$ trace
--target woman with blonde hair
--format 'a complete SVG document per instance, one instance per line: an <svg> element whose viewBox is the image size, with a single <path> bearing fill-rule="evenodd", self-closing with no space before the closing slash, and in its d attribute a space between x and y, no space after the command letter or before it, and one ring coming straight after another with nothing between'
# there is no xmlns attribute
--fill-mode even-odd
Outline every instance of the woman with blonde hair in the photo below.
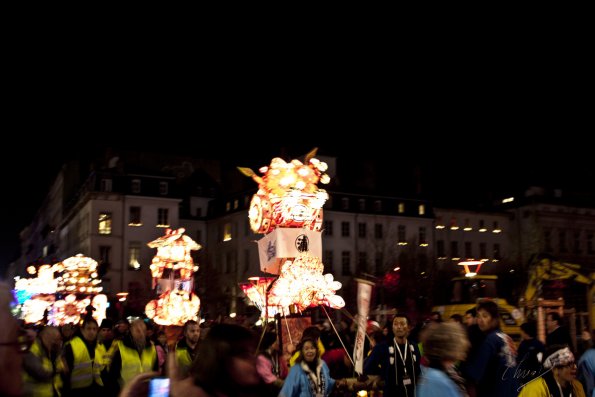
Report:
<svg viewBox="0 0 595 397"><path fill-rule="evenodd" d="M422 340L424 355L429 365L423 368L421 377L417 389L417 397L433 397L437 396L450 397L464 397L468 396L463 378L459 375L455 366L457 362L465 359L470 344L468 340L466 331L460 323L452 322L432 323L423 333Z"/></svg>

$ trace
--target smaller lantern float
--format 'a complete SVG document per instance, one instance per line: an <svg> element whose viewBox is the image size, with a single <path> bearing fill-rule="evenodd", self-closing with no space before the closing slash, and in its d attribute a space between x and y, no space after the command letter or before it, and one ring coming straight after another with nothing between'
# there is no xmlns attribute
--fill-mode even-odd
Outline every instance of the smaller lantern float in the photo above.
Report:
<svg viewBox="0 0 595 397"><path fill-rule="evenodd" d="M198 269L191 256L191 251L200 249L202 247L189 237L184 235L185 229L181 228L176 230L166 229L165 235L147 244L150 248L157 248L157 253L154 257L150 266L153 285L159 298L149 301L145 308L145 314L159 325L167 325L182 326L189 320L198 320L198 314L200 307L200 299L193 292L194 282L193 275Z"/></svg>

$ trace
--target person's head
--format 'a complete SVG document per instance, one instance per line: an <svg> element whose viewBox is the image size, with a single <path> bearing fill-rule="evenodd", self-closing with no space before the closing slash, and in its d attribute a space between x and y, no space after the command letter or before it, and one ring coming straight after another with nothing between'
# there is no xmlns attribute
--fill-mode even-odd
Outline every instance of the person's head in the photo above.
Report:
<svg viewBox="0 0 595 397"><path fill-rule="evenodd" d="M454 322L461 324L463 323L463 317L459 314L454 314L450 316L449 321Z"/></svg>
<svg viewBox="0 0 595 397"><path fill-rule="evenodd" d="M396 339L401 339L399 340L405 339L408 337L410 330L410 326L408 317L404 314L399 314L394 315L396 316L393 318L392 327L393 333Z"/></svg>
<svg viewBox="0 0 595 397"><path fill-rule="evenodd" d="M167 346L167 336L165 332L166 331L161 330L159 331L158 331L156 339L161 346Z"/></svg>
<svg viewBox="0 0 595 397"><path fill-rule="evenodd" d="M144 321L139 319L133 321L130 325L130 329L129 331L132 338L137 344L141 344L145 342L146 338L146 325Z"/></svg>
<svg viewBox="0 0 595 397"><path fill-rule="evenodd" d="M556 312L548 312L546 316L546 328L548 333L550 333L561 325L561 319L560 315Z"/></svg>
<svg viewBox="0 0 595 397"><path fill-rule="evenodd" d="M460 361L465 359L467 351L470 347L470 343L467 337L467 333L462 324L454 322L431 323L423 332L422 339L424 354L430 361L431 364Z"/></svg>
<svg viewBox="0 0 595 397"><path fill-rule="evenodd" d="M552 345L546 349L543 362L543 366L546 370L550 369L557 382L564 386L576 378L577 369L574 356L570 350L566 345Z"/></svg>
<svg viewBox="0 0 595 397"><path fill-rule="evenodd" d="M499 315L498 308L497 304L493 301L483 301L478 304L477 309L477 323L481 331L486 332L495 329L499 328Z"/></svg>
<svg viewBox="0 0 595 397"><path fill-rule="evenodd" d="M275 332L273 332L269 331L264 334L260 343L259 351L265 351L269 349L269 348L273 351L277 351L279 347L277 335Z"/></svg>
<svg viewBox="0 0 595 397"><path fill-rule="evenodd" d="M213 325L203 342L199 345L199 349L197 354L200 359L193 362L191 373L196 384L212 394L219 392L226 394L233 394L238 390L244 390L260 385L261 380L256 370L256 360L255 356L258 340L257 336L249 329L238 325L225 323Z"/></svg>
<svg viewBox="0 0 595 397"><path fill-rule="evenodd" d="M98 331L98 324L96 320L88 316L84 321L80 329L81 334L86 341L91 342L95 341L97 337Z"/></svg>
<svg viewBox="0 0 595 397"><path fill-rule="evenodd" d="M302 339L307 338L311 338L317 340L321 337L321 332L319 328L315 326L311 326L304 329L302 336Z"/></svg>
<svg viewBox="0 0 595 397"><path fill-rule="evenodd" d="M442 316L440 312L438 311L433 311L430 315L429 320L433 322L442 322Z"/></svg>
<svg viewBox="0 0 595 397"><path fill-rule="evenodd" d="M476 324L476 317L477 311L476 313L476 308L471 308L473 309L470 309L465 312L464 321L464 322L467 327L471 327L469 326Z"/></svg>
<svg viewBox="0 0 595 397"><path fill-rule="evenodd" d="M47 326L42 328L38 335L41 341L44 346L51 354L56 355L61 351L62 345L62 335L57 327Z"/></svg>
<svg viewBox="0 0 595 397"><path fill-rule="evenodd" d="M130 326L129 322L125 319L122 319L118 320L114 329L115 333L118 335L125 335L128 331Z"/></svg>
<svg viewBox="0 0 595 397"><path fill-rule="evenodd" d="M62 325L62 326L60 330L64 341L67 341L71 339L74 335L77 330L77 326L74 324L69 323Z"/></svg>
<svg viewBox="0 0 595 397"><path fill-rule="evenodd" d="M183 330L183 334L188 344L194 346L199 341L201 330L199 325L197 321L193 320L188 320L184 325Z"/></svg>
<svg viewBox="0 0 595 397"><path fill-rule="evenodd" d="M526 322L520 325L521 332L521 336L523 340L525 340L532 339L536 337L537 331L536 323L534 322Z"/></svg>
<svg viewBox="0 0 595 397"><path fill-rule="evenodd" d="M301 340L297 347L298 351L300 351L300 354L296 361L299 362L304 361L307 363L312 363L317 362L320 355L319 353L317 341L314 338L306 337Z"/></svg>
<svg viewBox="0 0 595 397"><path fill-rule="evenodd" d="M0 325L0 358L0 390L8 396L20 396L22 393L22 378L21 374L22 368L22 355L20 354L19 329L17 321L11 314L10 309L10 305L13 300L13 296L9 286L0 281Z"/></svg>
<svg viewBox="0 0 595 397"><path fill-rule="evenodd" d="M98 340L103 341L112 341L114 338L113 325L113 321L109 319L103 319L99 327L98 338Z"/></svg>

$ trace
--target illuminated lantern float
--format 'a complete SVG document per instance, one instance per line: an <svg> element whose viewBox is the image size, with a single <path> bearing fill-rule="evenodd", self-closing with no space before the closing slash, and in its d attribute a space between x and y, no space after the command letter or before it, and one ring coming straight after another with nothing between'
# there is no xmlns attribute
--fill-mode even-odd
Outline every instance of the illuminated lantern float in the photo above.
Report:
<svg viewBox="0 0 595 397"><path fill-rule="evenodd" d="M193 240L184 234L185 229L181 228L176 230L167 229L165 235L147 244L150 248L157 248L157 253L154 257L150 266L153 285L159 295L158 299L150 301L145 308L146 315L158 324L165 325L183 326L189 320L198 320L198 314L200 307L200 300L193 292L193 275L198 269L191 256L190 252L202 248Z"/></svg>
<svg viewBox="0 0 595 397"><path fill-rule="evenodd" d="M288 314L290 306L296 306L299 311L323 304L333 308L342 308L345 304L344 300L334 293L341 288L341 283L334 281L332 274L323 275L321 232L323 217L323 206L328 197L327 191L317 188L318 181L325 184L330 181L330 177L324 173L328 166L314 157L315 150L306 155L305 163L295 159L288 163L279 158L274 158L269 167L262 167L259 171L263 176L256 175L250 168L239 168L242 173L253 178L259 184L259 189L252 199L249 212L250 225L254 232L267 234L258 242L261 270L268 273L280 275L273 285L269 286L270 280L266 279L267 288L261 288L260 283L246 283L241 286L248 297L256 297L257 303L265 313L263 306L268 307L268 318L278 313ZM265 290L269 290L268 297Z"/></svg>
<svg viewBox="0 0 595 397"><path fill-rule="evenodd" d="M43 265L36 269L33 265L27 268L28 273L38 277L33 278L16 280L15 288L18 296L26 296L21 309L23 319L28 323L41 323L47 313L47 321L49 325L61 326L65 324L78 324L90 308L93 307L92 316L99 324L105 317L108 300L104 294L99 294L102 290L101 281L98 277L96 261L80 254L53 265ZM55 273L59 276L54 278Z"/></svg>

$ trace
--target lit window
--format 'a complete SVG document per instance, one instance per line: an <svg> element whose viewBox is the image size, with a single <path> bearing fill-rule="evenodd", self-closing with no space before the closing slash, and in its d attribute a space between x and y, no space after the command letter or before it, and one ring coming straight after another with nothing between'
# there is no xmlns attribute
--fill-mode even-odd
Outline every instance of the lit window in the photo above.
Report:
<svg viewBox="0 0 595 397"><path fill-rule="evenodd" d="M237 209L238 209L239 204L239 200L237 199L235 199L233 205L234 210Z"/></svg>
<svg viewBox="0 0 595 397"><path fill-rule="evenodd" d="M129 270L139 270L141 266L140 261L140 254L141 250L140 243L136 242L130 242L129 249L129 260L128 262L129 266Z"/></svg>
<svg viewBox="0 0 595 397"><path fill-rule="evenodd" d="M418 214L422 216L425 215L425 206L424 204L420 204L418 207Z"/></svg>
<svg viewBox="0 0 595 397"><path fill-rule="evenodd" d="M401 214L405 212L405 204L402 202L401 201L398 205L398 213Z"/></svg>
<svg viewBox="0 0 595 397"><path fill-rule="evenodd" d="M158 222L156 226L158 227L162 227L166 228L170 226L168 218L168 209L164 208L158 208Z"/></svg>
<svg viewBox="0 0 595 397"><path fill-rule="evenodd" d="M230 223L226 223L224 226L223 239L223 241L230 241L232 238L231 224Z"/></svg>
<svg viewBox="0 0 595 397"><path fill-rule="evenodd" d="M99 220L98 229L99 234L107 235L111 234L112 226L112 222L111 213L100 213L99 215L98 222Z"/></svg>

